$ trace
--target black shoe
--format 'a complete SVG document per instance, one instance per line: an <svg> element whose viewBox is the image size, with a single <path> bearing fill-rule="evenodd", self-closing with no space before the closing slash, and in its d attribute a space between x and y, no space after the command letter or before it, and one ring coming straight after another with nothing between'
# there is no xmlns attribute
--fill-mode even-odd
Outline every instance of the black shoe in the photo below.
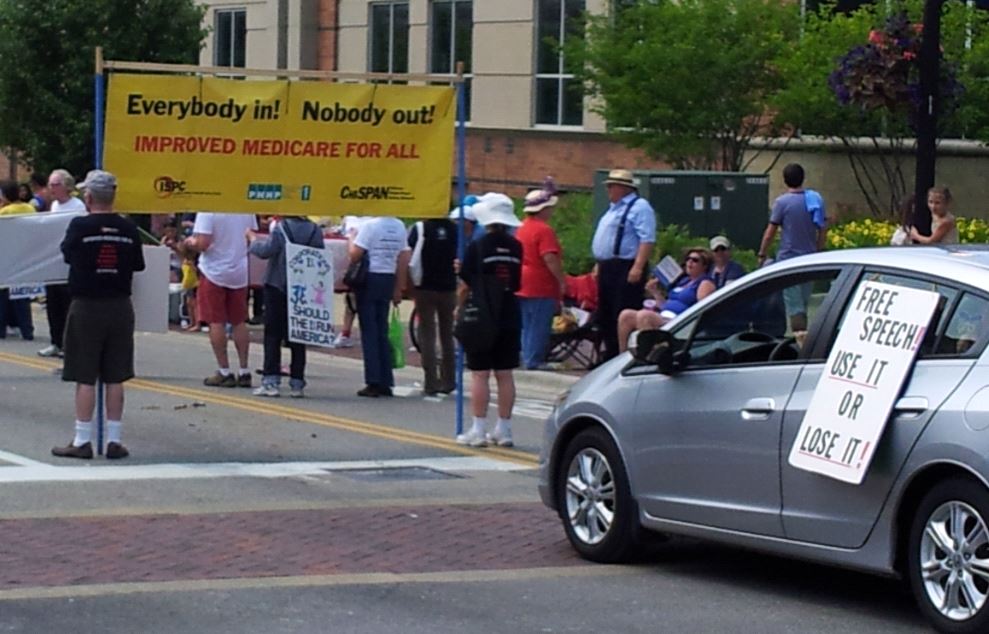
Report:
<svg viewBox="0 0 989 634"><path fill-rule="evenodd" d="M52 455L59 457L63 457L83 459L92 459L93 453L92 444L89 442L77 447L70 443L67 447L54 447L51 451Z"/></svg>
<svg viewBox="0 0 989 634"><path fill-rule="evenodd" d="M393 392L390 387L376 386L377 391L379 396L384 397L393 397Z"/></svg>
<svg viewBox="0 0 989 634"><path fill-rule="evenodd" d="M371 385L367 385L362 389L357 392L357 395L363 397L376 398L380 396L380 395L376 387Z"/></svg>
<svg viewBox="0 0 989 634"><path fill-rule="evenodd" d="M105 457L111 460L127 458L129 456L129 452L126 447L119 443L115 442L109 442L106 448Z"/></svg>

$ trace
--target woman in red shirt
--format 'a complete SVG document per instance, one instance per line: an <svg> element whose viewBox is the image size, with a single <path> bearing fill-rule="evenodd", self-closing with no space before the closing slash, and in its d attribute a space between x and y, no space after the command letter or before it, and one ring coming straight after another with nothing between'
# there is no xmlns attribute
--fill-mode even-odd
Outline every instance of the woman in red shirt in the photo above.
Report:
<svg viewBox="0 0 989 634"><path fill-rule="evenodd" d="M544 366L552 325L553 316L566 287L565 278L562 266L562 250L556 235L548 223L558 199L553 181L548 178L543 188L529 192L526 196L524 210L526 217L516 235L523 248L523 257L520 289L517 294L520 300L522 323L522 360L524 369L538 369Z"/></svg>

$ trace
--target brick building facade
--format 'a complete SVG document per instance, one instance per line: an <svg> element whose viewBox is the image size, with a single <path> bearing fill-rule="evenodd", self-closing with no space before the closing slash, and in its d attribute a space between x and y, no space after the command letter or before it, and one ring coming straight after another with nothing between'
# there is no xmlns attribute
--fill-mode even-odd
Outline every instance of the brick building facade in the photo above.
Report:
<svg viewBox="0 0 989 634"><path fill-rule="evenodd" d="M501 190L516 195L542 182L544 175L552 175L563 189L589 190L595 169L607 167L666 167L606 137L602 120L591 112L585 99L566 90L575 81L564 73L559 58L540 42L553 35L566 36L567 23L585 10L605 12L610 0L251 0L245 1L207 0L206 24L214 29L200 58L203 65L223 65L236 59L253 68L321 69L351 72L450 73L456 60L466 62L470 85L467 168L471 191Z"/></svg>

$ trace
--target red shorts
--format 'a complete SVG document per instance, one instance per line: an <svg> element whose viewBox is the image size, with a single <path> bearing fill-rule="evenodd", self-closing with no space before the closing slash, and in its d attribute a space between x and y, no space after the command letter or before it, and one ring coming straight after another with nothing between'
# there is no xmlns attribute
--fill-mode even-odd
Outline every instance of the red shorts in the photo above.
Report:
<svg viewBox="0 0 989 634"><path fill-rule="evenodd" d="M233 325L238 325L247 321L248 311L248 287L231 289L214 284L206 276L201 276L196 296L199 320L208 323L229 323Z"/></svg>

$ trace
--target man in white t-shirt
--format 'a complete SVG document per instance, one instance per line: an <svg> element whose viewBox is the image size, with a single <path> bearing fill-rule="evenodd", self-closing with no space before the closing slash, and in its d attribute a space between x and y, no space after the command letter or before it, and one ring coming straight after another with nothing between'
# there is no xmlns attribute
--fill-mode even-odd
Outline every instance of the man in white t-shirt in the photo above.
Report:
<svg viewBox="0 0 989 634"><path fill-rule="evenodd" d="M249 337L246 324L248 309L248 250L246 231L258 229L255 216L247 214L199 213L196 218L192 236L184 241L185 246L201 254L199 258L200 283L197 292L197 306L200 319L209 323L209 337L218 366L217 372L204 380L204 385L223 387L252 387L251 375L248 366ZM226 330L227 322L232 325L232 335L240 364L238 376L232 373L229 366Z"/></svg>
<svg viewBox="0 0 989 634"><path fill-rule="evenodd" d="M45 357L62 357L63 333L71 299L67 284L46 284L46 312L49 325L50 345L38 351L38 355ZM48 180L48 189L52 198L50 213L77 212L86 212L86 206L80 199L72 195L75 185L74 177L66 170L60 168L52 171Z"/></svg>
<svg viewBox="0 0 989 634"><path fill-rule="evenodd" d="M392 352L388 337L389 304L393 302L397 306L401 300L405 285L411 251L407 243L405 226L397 218L381 217L363 224L347 249L352 262L367 256L369 264L366 286L356 291L357 309L360 325L366 387L358 392L359 396L370 397L391 396L394 379L392 368Z"/></svg>

